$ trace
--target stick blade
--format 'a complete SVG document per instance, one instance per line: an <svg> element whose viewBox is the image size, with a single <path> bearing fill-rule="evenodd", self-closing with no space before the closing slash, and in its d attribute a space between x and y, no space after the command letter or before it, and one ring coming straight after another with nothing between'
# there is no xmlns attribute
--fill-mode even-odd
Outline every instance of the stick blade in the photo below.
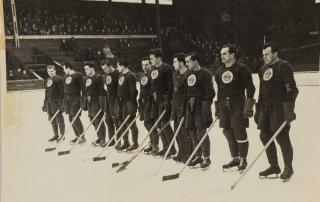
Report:
<svg viewBox="0 0 320 202"><path fill-rule="evenodd" d="M47 148L46 147L45 152L48 152L56 150L56 147L51 147L53 148Z"/></svg>
<svg viewBox="0 0 320 202"><path fill-rule="evenodd" d="M173 180L179 178L180 174L179 176L179 173L178 173L171 175L163 176L162 181L166 181Z"/></svg>
<svg viewBox="0 0 320 202"><path fill-rule="evenodd" d="M66 151L62 151L58 152L58 156L70 154L70 150Z"/></svg>
<svg viewBox="0 0 320 202"><path fill-rule="evenodd" d="M93 161L101 161L106 159L106 157L104 156L102 157L95 157L94 156Z"/></svg>
<svg viewBox="0 0 320 202"><path fill-rule="evenodd" d="M120 165L120 163L112 163L112 168L116 167Z"/></svg>
<svg viewBox="0 0 320 202"><path fill-rule="evenodd" d="M123 171L127 168L125 167L127 166L123 165L117 170L115 171L118 173Z"/></svg>
<svg viewBox="0 0 320 202"><path fill-rule="evenodd" d="M231 186L231 190L232 192L235 187L235 185L233 185Z"/></svg>

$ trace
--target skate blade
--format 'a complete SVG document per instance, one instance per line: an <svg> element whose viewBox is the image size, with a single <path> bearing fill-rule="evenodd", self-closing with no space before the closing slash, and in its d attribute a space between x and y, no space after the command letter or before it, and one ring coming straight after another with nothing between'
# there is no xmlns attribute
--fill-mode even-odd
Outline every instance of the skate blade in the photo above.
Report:
<svg viewBox="0 0 320 202"><path fill-rule="evenodd" d="M273 175L265 176L259 176L260 179L278 179L279 178L278 174L271 174Z"/></svg>
<svg viewBox="0 0 320 202"><path fill-rule="evenodd" d="M45 152L48 152L56 150L56 147L52 148L47 148L46 147Z"/></svg>
<svg viewBox="0 0 320 202"><path fill-rule="evenodd" d="M282 182L285 183L290 181L291 179L291 177L286 179L281 179Z"/></svg>
<svg viewBox="0 0 320 202"><path fill-rule="evenodd" d="M101 161L106 159L106 156L102 156L104 157L95 157L94 156L93 161Z"/></svg>
<svg viewBox="0 0 320 202"><path fill-rule="evenodd" d="M112 168L119 166L120 166L120 163L112 163Z"/></svg>
<svg viewBox="0 0 320 202"><path fill-rule="evenodd" d="M235 172L239 171L239 169L234 167L230 168L222 168L222 171L228 173Z"/></svg>
<svg viewBox="0 0 320 202"><path fill-rule="evenodd" d="M127 166L123 165L118 169L115 171L118 173L123 171L127 168L125 167Z"/></svg>
<svg viewBox="0 0 320 202"><path fill-rule="evenodd" d="M201 168L201 171L205 171L210 169L210 166L209 166L205 168Z"/></svg>
<svg viewBox="0 0 320 202"><path fill-rule="evenodd" d="M238 170L240 175L241 174L246 171L245 170L245 169L241 169L243 170Z"/></svg>
<svg viewBox="0 0 320 202"><path fill-rule="evenodd" d="M59 153L58 151L58 156L70 154L70 151L60 151Z"/></svg>
<svg viewBox="0 0 320 202"><path fill-rule="evenodd" d="M200 165L197 165L193 166L187 166L191 169L196 169L200 168Z"/></svg>
<svg viewBox="0 0 320 202"><path fill-rule="evenodd" d="M164 176L162 177L162 181L167 181L177 179L181 176L179 175L181 174L177 173L176 174Z"/></svg>

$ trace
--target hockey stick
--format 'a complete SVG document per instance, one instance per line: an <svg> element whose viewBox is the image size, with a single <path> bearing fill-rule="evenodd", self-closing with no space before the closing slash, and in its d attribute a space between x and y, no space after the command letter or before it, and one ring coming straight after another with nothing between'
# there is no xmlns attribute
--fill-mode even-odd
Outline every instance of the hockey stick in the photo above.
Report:
<svg viewBox="0 0 320 202"><path fill-rule="evenodd" d="M53 116L49 121L50 124L52 121L53 121L60 111L60 109L58 109Z"/></svg>
<svg viewBox="0 0 320 202"><path fill-rule="evenodd" d="M56 148L60 145L62 141L65 136L65 134L67 134L71 128L73 124L81 112L82 109L80 108L75 116L66 130L66 131L60 138L57 142L58 143L56 147L46 148L45 151L46 152L52 151L57 149Z"/></svg>
<svg viewBox="0 0 320 202"><path fill-rule="evenodd" d="M121 142L121 140L128 131L133 124L134 124L136 120L140 115L138 114L130 123L126 129L118 139L118 141L117 139L114 145L116 145ZM106 156L102 157L94 158L93 162L94 161L97 161L104 160L111 154L113 150L110 150L110 151ZM104 152L103 150L101 154Z"/></svg>
<svg viewBox="0 0 320 202"><path fill-rule="evenodd" d="M165 154L159 167L155 173L154 176L156 176L161 169L165 161L166 160L169 153L171 149L171 148L173 145L180 130L182 126L184 121L184 117L183 117L180 122L177 129L171 142Z"/></svg>
<svg viewBox="0 0 320 202"><path fill-rule="evenodd" d="M83 137L86 132L90 127L98 116L100 115L101 111L101 109L100 109L91 121L90 123L84 131L78 138L75 144L73 145L72 146L69 150L61 151L58 152L58 156L64 155L66 154L70 154L73 149L74 149L76 144L78 144L79 140Z"/></svg>
<svg viewBox="0 0 320 202"><path fill-rule="evenodd" d="M164 129L169 125L171 120L170 120L157 132L156 136L159 136ZM120 163L114 163L113 162L112 167L116 167L122 165L124 163L124 164L128 161L124 161L126 162ZM150 143L149 141L149 143L145 145L142 149L143 151ZM149 137L151 134L150 132L150 134Z"/></svg>
<svg viewBox="0 0 320 202"><path fill-rule="evenodd" d="M196 153L197 151L200 147L209 133L210 131L213 127L215 123L218 119L219 118L216 118L207 130L206 132L201 139L198 144L193 151L189 157L187 161L180 171L178 173L171 175L164 176L162 177L162 181L172 180L175 179L179 178L181 174L182 174L184 170L188 165Z"/></svg>
<svg viewBox="0 0 320 202"><path fill-rule="evenodd" d="M154 124L155 125L152 125L156 127L152 127L145 138L143 140L140 145L141 146L137 149L140 151L139 153L143 150L148 146L148 144L144 146L143 147L141 150L138 149L141 148L146 139L151 135L154 129L156 129L157 124L159 123L158 120L160 121L162 118L161 114L158 119ZM170 124L170 120L158 131L157 136ZM120 165L127 164L128 161L124 161L126 162L118 163L114 163L113 162L112 167L122 166Z"/></svg>
<svg viewBox="0 0 320 202"><path fill-rule="evenodd" d="M248 167L240 176L231 187L231 191L233 190L246 174L256 162L259 158L272 143L274 140L280 133L283 129L288 123L287 121L284 121L277 131L274 134L267 143L261 151L256 157L253 161Z"/></svg>
<svg viewBox="0 0 320 202"><path fill-rule="evenodd" d="M106 114L106 112L104 112L103 116L96 130L96 132L98 132L104 121ZM87 150L83 153L85 154L92 148L94 148L92 146L88 146Z"/></svg>
<svg viewBox="0 0 320 202"><path fill-rule="evenodd" d="M119 172L122 171L137 157L143 150L143 144L151 134L153 131L157 126L162 119L165 114L167 110L165 108L161 114L150 130L147 135L143 140L140 145L137 152L134 154L132 156L129 160L121 163L114 163L113 162L112 167L115 167L121 165L121 167L115 172ZM139 149L140 147L140 151Z"/></svg>
<svg viewBox="0 0 320 202"><path fill-rule="evenodd" d="M106 151L108 147L111 143L116 137L117 134L121 131L123 127L126 123L128 120L130 116L129 114L124 121L122 123L119 128L118 128L113 136L108 142L105 147L106 148L103 148L101 152L95 157L94 156L93 161L98 161L105 160L106 158L104 155L102 158L102 154Z"/></svg>

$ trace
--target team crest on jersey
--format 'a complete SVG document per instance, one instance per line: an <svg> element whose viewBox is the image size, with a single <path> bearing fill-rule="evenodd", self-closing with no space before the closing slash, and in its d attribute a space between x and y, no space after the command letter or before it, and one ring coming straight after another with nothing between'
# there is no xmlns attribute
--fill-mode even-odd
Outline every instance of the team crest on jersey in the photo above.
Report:
<svg viewBox="0 0 320 202"><path fill-rule="evenodd" d="M187 80L188 86L194 86L196 82L196 76L193 74L189 75L189 76Z"/></svg>
<svg viewBox="0 0 320 202"><path fill-rule="evenodd" d="M151 73L151 75L152 79L156 79L157 78L159 74L158 70L153 70Z"/></svg>
<svg viewBox="0 0 320 202"><path fill-rule="evenodd" d="M265 81L269 81L273 76L273 69L271 68L269 68L264 72L263 77L264 82Z"/></svg>
<svg viewBox="0 0 320 202"><path fill-rule="evenodd" d="M232 82L233 78L233 73L231 71L227 71L222 74L222 79L223 83L228 84Z"/></svg>
<svg viewBox="0 0 320 202"><path fill-rule="evenodd" d="M140 84L141 82L141 85L145 86L148 82L148 77L147 76L143 76L141 79Z"/></svg>
<svg viewBox="0 0 320 202"><path fill-rule="evenodd" d="M48 79L47 83L47 87L51 87L53 83L52 79Z"/></svg>
<svg viewBox="0 0 320 202"><path fill-rule="evenodd" d="M121 76L119 79L119 85L122 85L124 81L124 76Z"/></svg>
<svg viewBox="0 0 320 202"><path fill-rule="evenodd" d="M112 77L109 75L107 75L106 80L106 84L109 84L107 85L111 84L112 81Z"/></svg>
<svg viewBox="0 0 320 202"><path fill-rule="evenodd" d="M92 78L91 80L90 78L86 80L86 87L90 86L92 83Z"/></svg>
<svg viewBox="0 0 320 202"><path fill-rule="evenodd" d="M68 76L66 79L66 84L70 84L72 80L72 77Z"/></svg>

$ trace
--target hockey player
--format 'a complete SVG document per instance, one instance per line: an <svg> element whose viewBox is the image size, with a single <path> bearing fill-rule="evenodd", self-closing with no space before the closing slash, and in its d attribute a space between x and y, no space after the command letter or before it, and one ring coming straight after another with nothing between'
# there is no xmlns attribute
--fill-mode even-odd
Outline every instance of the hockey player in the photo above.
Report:
<svg viewBox="0 0 320 202"><path fill-rule="evenodd" d="M75 70L73 66L68 62L66 62L64 66L63 66L65 74L64 81L64 99L63 108L65 112L69 115L69 118L70 124L74 118L81 107L81 98L83 91L83 78L82 74L76 71ZM72 127L76 136L77 137L70 141L72 144L76 143L78 139L83 132L84 131L83 126L83 125L80 119L80 115L78 115L73 124ZM84 143L85 141L84 137L83 135L80 141L79 139L79 143Z"/></svg>
<svg viewBox="0 0 320 202"><path fill-rule="evenodd" d="M278 57L278 47L273 43L266 43L263 47L263 57L265 64L258 72L260 81L259 95L258 102L256 105L256 109L255 120L258 126L258 129L261 130L260 134L260 138L264 146L284 121L291 122L296 119L296 115L294 111L295 101L298 94L298 90L294 79L292 67L287 61L283 60ZM281 179L285 181L289 179L293 173L292 163L293 155L293 150L289 135L290 126L288 123L276 138L277 141L281 149L284 161L284 170L280 176ZM259 176L264 177L274 174L278 175L281 171L278 163L276 146L274 142L266 149L266 151L268 160L270 167L259 173Z"/></svg>
<svg viewBox="0 0 320 202"><path fill-rule="evenodd" d="M142 66L142 68L144 72L142 78L141 76L140 85L140 95L138 100L139 104L139 108L140 118L141 121L144 121L144 125L147 130L150 131L155 122L155 120L150 116L151 110L151 103L152 101L150 95L151 77L150 72L151 74L151 65L150 61L148 57L146 57L141 60ZM144 150L145 153L156 154L159 150L158 143L159 145L159 137L155 129L150 136L150 143L148 147Z"/></svg>
<svg viewBox="0 0 320 202"><path fill-rule="evenodd" d="M59 112L51 123L53 129L54 137L53 137L48 141L50 142L57 141L59 138L59 131L61 136L64 136L65 130L65 126L64 119L62 114L63 110L62 108L63 98L63 78L57 75L56 74L56 70L54 65L48 65L47 68L47 72L49 76L49 77L45 82L45 98L44 103L42 109L43 111L48 113L48 119L51 120L56 112L60 110Z"/></svg>
<svg viewBox="0 0 320 202"><path fill-rule="evenodd" d="M175 71L173 75L173 91L171 119L174 121L174 127L176 131L181 120L185 116L186 106L186 79L188 74L186 65L185 60L185 53L176 53L173 58L173 64ZM179 150L177 155L173 159L178 162L182 162L185 163L189 157L192 151L192 143L191 138L187 132L186 128L182 127L177 135L176 140Z"/></svg>
<svg viewBox="0 0 320 202"><path fill-rule="evenodd" d="M246 128L249 127L249 120L248 118L253 116L253 109L255 101L253 98L254 96L255 90L250 69L246 66L236 60L237 49L234 45L226 44L221 48L221 58L223 65L218 68L216 73L215 80L218 87L217 96L217 100L215 103L216 115L220 120L220 128L223 128L223 132L228 142L229 147L232 159L229 163L223 165L223 169L228 169L237 166L240 172L246 168L247 164L246 158L248 153L248 148L249 144L247 136Z"/></svg>
<svg viewBox="0 0 320 202"><path fill-rule="evenodd" d="M119 122L116 118L116 109L117 103L116 105L117 96L119 73L115 66L111 63L105 60L103 60L101 64L102 69L105 73L104 78L104 87L106 91L107 96L106 101L106 122L108 129L109 142L112 139L115 133L115 128L118 128L120 123ZM110 142L109 146L113 146L115 142L114 140ZM122 135L118 133L118 136Z"/></svg>
<svg viewBox="0 0 320 202"><path fill-rule="evenodd" d="M211 107L215 93L213 86L213 81L211 73L207 70L201 67L199 63L200 58L197 53L194 52L187 55L185 59L187 66L190 71L187 78L187 100L186 119L186 123L185 125L192 139L193 145L195 148L205 133L207 128L211 125L213 121L212 116ZM211 165L210 154L210 143L209 136L207 136L201 146L201 149L197 151L197 153L189 164L189 166L195 166L199 164L201 168L207 168Z"/></svg>
<svg viewBox="0 0 320 202"><path fill-rule="evenodd" d="M100 123L103 117L103 112L105 112L106 104L106 94L104 88L103 77L95 72L94 65L94 63L88 62L87 61L84 65L84 69L86 74L86 76L84 80L85 88L85 98L84 105L82 106L84 110L88 110L88 115L91 122L100 110L102 111L93 122L93 125L97 131L99 124ZM93 146L104 146L105 144L105 139L106 133L104 124L102 124L97 132L97 140L92 143Z"/></svg>
<svg viewBox="0 0 320 202"><path fill-rule="evenodd" d="M120 73L118 83L118 88L117 95L118 99L117 104L117 117L121 122L129 115L131 115L126 124L127 128L130 123L135 118L137 110L137 95L138 93L136 87L136 78L133 72L128 69L128 61L121 61L117 63L118 70ZM138 129L135 121L134 123L130 128L131 131L133 144L130 147L129 141L128 132L124 135L123 140L123 144L118 150L122 151L124 150L128 151L132 151L138 148L139 144L138 143Z"/></svg>
<svg viewBox="0 0 320 202"><path fill-rule="evenodd" d="M171 112L171 101L173 86L173 81L172 76L173 68L169 65L162 62L162 58L163 54L161 49L152 49L149 54L150 60L153 67L151 74L151 83L150 96L152 100L151 113L151 118L157 120L162 112L166 109L166 112L159 124L159 128L163 127L170 120ZM165 155L170 143L173 138L173 131L170 124L163 130L160 135L163 147L161 151L157 152L156 155L161 156ZM168 154L168 157L175 155L176 151L174 145Z"/></svg>

